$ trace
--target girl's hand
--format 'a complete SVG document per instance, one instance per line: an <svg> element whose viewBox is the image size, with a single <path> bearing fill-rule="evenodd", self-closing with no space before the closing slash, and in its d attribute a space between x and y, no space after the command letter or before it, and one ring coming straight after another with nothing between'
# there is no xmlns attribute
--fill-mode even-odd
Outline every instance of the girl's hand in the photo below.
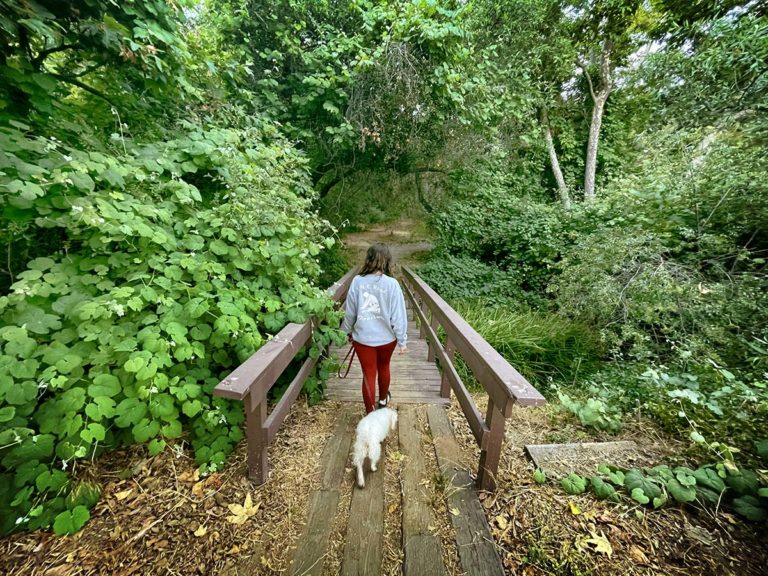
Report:
<svg viewBox="0 0 768 576"><path fill-rule="evenodd" d="M400 346L399 348L399 352L400 354L404 354L407 353L407 346Z"/></svg>

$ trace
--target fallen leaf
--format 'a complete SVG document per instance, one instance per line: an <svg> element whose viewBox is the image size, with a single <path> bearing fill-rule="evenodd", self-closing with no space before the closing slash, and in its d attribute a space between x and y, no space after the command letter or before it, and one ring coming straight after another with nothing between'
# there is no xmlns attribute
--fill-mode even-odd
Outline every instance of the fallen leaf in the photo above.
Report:
<svg viewBox="0 0 768 576"><path fill-rule="evenodd" d="M397 509L397 503L393 503L389 505L388 509L388 513L394 513Z"/></svg>
<svg viewBox="0 0 768 576"><path fill-rule="evenodd" d="M573 515L577 515L582 514L582 513L581 509L572 501L567 502L569 503L570 510Z"/></svg>
<svg viewBox="0 0 768 576"><path fill-rule="evenodd" d="M133 489L129 489L115 493L115 498L116 496L117 500L121 501L125 499L132 493Z"/></svg>
<svg viewBox="0 0 768 576"><path fill-rule="evenodd" d="M504 515L497 515L496 518L497 523L500 529L504 530L508 527L508 522Z"/></svg>
<svg viewBox="0 0 768 576"><path fill-rule="evenodd" d="M200 481L196 483L195 483L192 488L192 494L201 499L204 495L205 481Z"/></svg>
<svg viewBox="0 0 768 576"><path fill-rule="evenodd" d="M636 564L645 565L649 564L649 560L645 554L640 548L635 545L630 545L629 552L630 557Z"/></svg>
<svg viewBox="0 0 768 576"><path fill-rule="evenodd" d="M604 535L598 535L594 532L590 532L591 537L583 536L577 539L577 547L584 549L588 549L598 553L605 554L609 557L613 554L613 549L610 543Z"/></svg>
<svg viewBox="0 0 768 576"><path fill-rule="evenodd" d="M455 516L459 516L460 514L460 510L459 512L458 508L455 507L450 509L450 513Z"/></svg>
<svg viewBox="0 0 768 576"><path fill-rule="evenodd" d="M233 503L228 505L228 508L233 515L227 517L227 521L233 524L239 525L243 524L254 515L256 514L260 507L260 501L254 506L249 492L246 497L243 505Z"/></svg>
<svg viewBox="0 0 768 576"><path fill-rule="evenodd" d="M207 533L207 529L204 525L200 525L196 531L195 529L194 536L198 537L202 537L203 536Z"/></svg>
<svg viewBox="0 0 768 576"><path fill-rule="evenodd" d="M191 469L181 473L178 477L178 480L182 482L197 482L199 479L199 469L195 468L196 469Z"/></svg>

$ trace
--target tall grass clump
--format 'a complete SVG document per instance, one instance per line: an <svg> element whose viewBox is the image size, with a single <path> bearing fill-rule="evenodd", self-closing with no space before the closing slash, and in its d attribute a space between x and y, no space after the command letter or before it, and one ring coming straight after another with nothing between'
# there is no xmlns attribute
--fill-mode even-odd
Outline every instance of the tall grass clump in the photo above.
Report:
<svg viewBox="0 0 768 576"><path fill-rule="evenodd" d="M597 335L586 326L557 314L529 311L520 311L505 305L492 305L483 299L455 301L453 307L477 332L528 380L543 392L547 392L551 385L557 383L571 383L581 376L592 371L600 353L600 347ZM466 381L471 382L468 369L459 362L459 373Z"/></svg>

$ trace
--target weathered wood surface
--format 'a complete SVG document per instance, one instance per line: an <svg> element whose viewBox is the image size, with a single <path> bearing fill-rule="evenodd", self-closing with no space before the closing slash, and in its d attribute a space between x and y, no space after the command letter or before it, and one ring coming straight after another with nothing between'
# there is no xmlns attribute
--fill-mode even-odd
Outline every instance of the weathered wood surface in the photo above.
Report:
<svg viewBox="0 0 768 576"><path fill-rule="evenodd" d="M415 406L399 410L399 428L400 450L407 459L403 472L402 483L403 510L402 527L404 558L403 572L405 576L441 575L445 573L443 563L440 539L430 532L430 527L435 527L434 513L425 491L425 484L429 482L422 449L422 435L420 430Z"/></svg>
<svg viewBox="0 0 768 576"><path fill-rule="evenodd" d="M355 486L353 490L341 572L342 576L369 576L382 574L384 519L384 476L386 460L383 448L377 472L370 472L367 460L365 466L365 488L360 489Z"/></svg>
<svg viewBox="0 0 768 576"><path fill-rule="evenodd" d="M484 511L477 496L472 479L467 471L456 466L461 450L456 441L451 427L444 409L438 406L427 406L427 412L439 466L443 476L450 486L446 491L449 509L455 510L459 514L451 514L451 520L456 533L456 543L463 571L468 576L503 576L504 572L501 561L496 551Z"/></svg>
<svg viewBox="0 0 768 576"><path fill-rule="evenodd" d="M640 456L637 444L632 441L616 441L612 442L594 442L559 444L526 445L525 450L536 466L547 472L560 473L565 470L576 471L586 474L594 474L597 466L602 463L609 461L618 465L632 467Z"/></svg>
<svg viewBox="0 0 768 576"><path fill-rule="evenodd" d="M454 310L430 287L408 267L403 267L404 276L416 293L416 297L425 301L431 311L432 318L437 320L476 378L487 391L490 399L499 409L506 418L510 416L513 404L528 406L540 405L545 403L543 396ZM429 331L424 323L425 332Z"/></svg>
<svg viewBox="0 0 768 576"><path fill-rule="evenodd" d="M418 328L415 322L411 321L408 328L408 353L402 354L395 350L390 364L391 378L390 390L394 404L401 403L426 403L447 404L447 399L440 397L441 375L435 363L427 360L428 351L426 341L418 339ZM350 402L359 402L362 406L362 372L359 361L356 357L348 375L344 379L333 376L327 383L326 395L328 399ZM349 344L342 347L332 347L329 353L334 356L341 362L349 349Z"/></svg>
<svg viewBox="0 0 768 576"><path fill-rule="evenodd" d="M355 420L350 411L344 411L338 421L332 437L330 437L322 453L321 460L322 465L319 486L310 493L310 499L308 517L291 565L289 573L293 575L318 575L322 573L325 557L327 553L329 535L336 515L339 498L339 490L342 482L353 436Z"/></svg>

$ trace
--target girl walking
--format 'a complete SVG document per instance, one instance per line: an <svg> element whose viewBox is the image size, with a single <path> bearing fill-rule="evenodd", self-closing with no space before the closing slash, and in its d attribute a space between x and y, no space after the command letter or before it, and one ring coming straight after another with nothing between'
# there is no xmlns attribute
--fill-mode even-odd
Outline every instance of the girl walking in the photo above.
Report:
<svg viewBox="0 0 768 576"><path fill-rule="evenodd" d="M390 359L397 345L401 354L407 352L407 320L404 297L400 284L391 276L391 252L385 244L377 243L369 248L361 271L353 280L348 291L342 328L347 334L360 360L363 374L362 392L366 413L374 411L377 376L379 396L378 407L386 407L391 396L389 392L390 380Z"/></svg>

